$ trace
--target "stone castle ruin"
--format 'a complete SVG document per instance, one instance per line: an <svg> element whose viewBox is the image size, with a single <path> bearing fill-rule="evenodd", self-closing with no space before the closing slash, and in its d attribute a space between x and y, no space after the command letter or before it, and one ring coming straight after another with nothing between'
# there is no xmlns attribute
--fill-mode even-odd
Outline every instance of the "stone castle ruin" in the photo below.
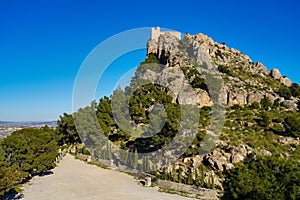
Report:
<svg viewBox="0 0 300 200"><path fill-rule="evenodd" d="M165 34L169 34L174 36L180 40L181 38L181 34L180 32L172 31L165 31L161 32L160 29L160 27L155 27L157 28L152 28L151 31L151 40L158 40L159 36Z"/></svg>
<svg viewBox="0 0 300 200"><path fill-rule="evenodd" d="M151 53L156 54L160 60L161 63L166 64L164 60L164 55L166 51L168 52L172 52L172 51L176 45L177 45L179 40L181 40L181 34L180 32L172 31L161 31L160 28L161 27L151 28L151 36L147 44L147 56ZM163 40L161 41L159 43L159 40ZM160 45L158 44L162 44L162 46ZM161 37L162 35L163 37L163 38Z"/></svg>

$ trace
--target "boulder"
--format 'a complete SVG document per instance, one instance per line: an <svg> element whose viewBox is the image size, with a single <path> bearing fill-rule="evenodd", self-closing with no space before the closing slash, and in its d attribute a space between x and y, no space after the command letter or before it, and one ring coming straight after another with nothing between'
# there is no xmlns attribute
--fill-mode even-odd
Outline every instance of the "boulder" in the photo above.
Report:
<svg viewBox="0 0 300 200"><path fill-rule="evenodd" d="M283 106L285 106L287 108L292 110L296 110L297 108L298 107L296 102L292 100L285 100L284 102L283 100L283 104L282 102Z"/></svg>
<svg viewBox="0 0 300 200"><path fill-rule="evenodd" d="M278 94L276 97L276 94L273 94L267 93L265 96L269 98L272 103L274 103L274 101L278 98L279 98Z"/></svg>
<svg viewBox="0 0 300 200"><path fill-rule="evenodd" d="M225 163L224 169L226 170L230 170L234 168L234 165L231 163L227 163L226 165Z"/></svg>
<svg viewBox="0 0 300 200"><path fill-rule="evenodd" d="M224 156L210 155L207 157L206 158L206 159L210 166L214 169L218 171L222 171L224 170L223 165L224 167L227 163L227 161L225 157Z"/></svg>
<svg viewBox="0 0 300 200"><path fill-rule="evenodd" d="M273 154L269 151L264 149L261 150L256 153L259 155L266 156L270 156Z"/></svg>
<svg viewBox="0 0 300 200"><path fill-rule="evenodd" d="M281 78L281 74L279 70L277 68L273 68L271 71L271 76L275 79L279 80Z"/></svg>
<svg viewBox="0 0 300 200"><path fill-rule="evenodd" d="M204 182L208 185L212 184L212 181L214 184L215 188L222 190L223 190L223 188L222 184L220 180L220 177L212 171L208 171L210 172L205 172L204 175ZM213 181L212 180L213 178Z"/></svg>
<svg viewBox="0 0 300 200"><path fill-rule="evenodd" d="M248 153L248 151L251 152L251 150L247 150L246 146L245 145L241 145L236 147L231 151L231 155L230 159L231 163L236 163L240 162L244 160Z"/></svg>
<svg viewBox="0 0 300 200"><path fill-rule="evenodd" d="M256 62L258 63L255 63L255 68L254 69L256 70L251 72L256 73L260 73L262 75L263 74L264 75L268 75L269 73L269 72L265 66L260 62Z"/></svg>
<svg viewBox="0 0 300 200"><path fill-rule="evenodd" d="M209 95L207 91L200 89L196 89L196 93L198 98L198 103L200 107L208 106L212 106L212 102Z"/></svg>
<svg viewBox="0 0 300 200"><path fill-rule="evenodd" d="M300 138L296 139L292 137L279 136L278 141L279 143L284 144L289 144L300 145L300 140L298 139Z"/></svg>
<svg viewBox="0 0 300 200"><path fill-rule="evenodd" d="M286 77L280 77L280 82L284 84L285 86L290 87L292 85L292 81Z"/></svg>
<svg viewBox="0 0 300 200"><path fill-rule="evenodd" d="M223 154L224 152L220 149L215 149L214 151L208 154L204 157L204 161L206 161L214 170L219 171L223 171L225 167L228 162L226 158Z"/></svg>
<svg viewBox="0 0 300 200"><path fill-rule="evenodd" d="M203 161L203 157L200 157L199 155L195 155L197 156L192 157L193 166L195 169L199 167L202 163Z"/></svg>
<svg viewBox="0 0 300 200"><path fill-rule="evenodd" d="M261 92L256 92L252 93L249 93L247 99L247 103L250 104L255 103L253 102L258 102L258 103L264 98L264 94Z"/></svg>
<svg viewBox="0 0 300 200"><path fill-rule="evenodd" d="M238 90L230 91L229 90L228 101L228 105L231 106L237 104L238 104L242 105L247 104L247 98L248 94L246 90L244 89L236 89Z"/></svg>
<svg viewBox="0 0 300 200"><path fill-rule="evenodd" d="M230 159L231 162L233 163L237 163L243 161L245 158L246 157L238 153L233 153Z"/></svg>

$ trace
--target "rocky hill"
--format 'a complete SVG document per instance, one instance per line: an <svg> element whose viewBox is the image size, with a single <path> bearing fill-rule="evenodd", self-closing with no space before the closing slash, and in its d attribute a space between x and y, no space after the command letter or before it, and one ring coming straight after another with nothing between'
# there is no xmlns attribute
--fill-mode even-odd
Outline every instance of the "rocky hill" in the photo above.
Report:
<svg viewBox="0 0 300 200"><path fill-rule="evenodd" d="M200 199L221 199L225 200L240 199L270 200L279 199L300 199L300 86L281 75L278 69L267 70L261 62L253 63L250 58L239 51L218 43L204 34L191 35L187 33L181 40L179 32L161 32L156 27L155 34L147 43L147 54L144 62L140 64L129 85L124 89L119 88L114 91L112 96L101 98L99 102L94 101L88 106L80 109L72 115L65 113L60 117L57 123L31 123L18 125L39 127L45 125L56 126L55 130L48 127L21 129L0 141L0 179L5 182L0 189L0 197L25 178L52 168L58 151L58 146L72 145L71 152L80 154L89 161L127 171L147 180L144 184L149 185L149 178L164 191L175 193ZM35 137L38 133L42 137ZM1 128L6 131L11 129Z"/></svg>
<svg viewBox="0 0 300 200"><path fill-rule="evenodd" d="M189 51L189 55L183 59L178 53L179 49L178 48L179 42L177 38L171 35L165 34L161 35L158 40L149 40L147 48L148 48L147 55L153 54L156 55L161 64L167 64L168 67L165 68L158 74L153 73L153 70L149 69L144 74L143 78L155 81L156 77L160 78L156 81L160 83L164 77L168 76L170 69L175 70L182 70L183 67L188 68L193 68L193 63L187 61L187 59L191 60L193 57L198 59L198 63L206 62L208 63L213 62L213 66L217 69L210 69L210 71L214 70L218 70L224 82L221 95L225 104L229 106L237 104L242 105L246 104L249 105L255 102L260 102L266 95L273 102L277 99L286 106L291 109L296 109L299 98L295 97L285 98L278 93L281 85L288 87L291 87L292 83L287 77L281 75L280 71L275 68L269 71L267 69L262 63L258 62L254 63L249 57L236 49L227 47L224 43L220 44L209 37L201 33L194 35L186 34L184 39L189 45L187 52ZM199 101L199 106L211 105L208 94L200 90ZM192 82L194 77L192 75L189 80L190 84ZM175 83L179 84L178 78ZM169 57L165 54L170 54Z"/></svg>
<svg viewBox="0 0 300 200"><path fill-rule="evenodd" d="M205 195L207 199L237 199L298 199L300 191L300 161L299 141L300 133L300 86L281 74L278 69L269 70L260 62L255 63L246 55L237 50L218 43L204 34L186 35L181 39L177 33L166 32L151 38L147 44L147 53L145 61L140 64L129 86L123 90L117 89L110 98L105 97L74 114L77 128L83 141L96 160L113 159L113 165L126 170L128 165L134 170L148 171L162 183L170 188L177 188L173 183L189 185L191 187L180 186L185 192L208 191ZM71 114L60 118L58 129L62 132L75 134L75 129ZM99 127L110 141L103 142L98 131ZM182 152L180 147L187 143L189 147ZM167 144L172 144L171 148L162 151ZM110 142L124 150L114 149ZM96 111L96 116L89 114ZM92 122L96 119L99 124ZM179 141L173 145L175 139ZM207 198L208 193L211 197Z"/></svg>
<svg viewBox="0 0 300 200"><path fill-rule="evenodd" d="M269 70L260 62L255 63L246 55L235 49L227 47L224 43L220 44L209 37L201 33L194 35L186 34L181 41L172 34L164 33L156 39L149 40L147 46L147 55L146 64L144 63L138 68L137 73L138 78L148 80L159 88L163 88L172 98L172 102L179 104L188 104L197 105L201 108L210 107L216 104L226 105L226 114L224 127L217 133L218 137L214 138L215 145L208 154L202 156L200 147L203 142L194 142L190 150L172 165L158 170L158 177L177 182L181 179L186 183L216 189L223 193L225 180L224 174L233 169L251 155L266 157L274 155L299 161L299 128L299 85L291 82L289 78L281 75L278 69ZM296 115L294 124L298 124L294 130L297 134L291 134L287 124L292 115ZM182 92L186 85L191 85L196 95ZM210 133L208 126L200 129L208 134ZM148 64L152 62L159 63L159 67ZM202 173L202 180L197 180Z"/></svg>

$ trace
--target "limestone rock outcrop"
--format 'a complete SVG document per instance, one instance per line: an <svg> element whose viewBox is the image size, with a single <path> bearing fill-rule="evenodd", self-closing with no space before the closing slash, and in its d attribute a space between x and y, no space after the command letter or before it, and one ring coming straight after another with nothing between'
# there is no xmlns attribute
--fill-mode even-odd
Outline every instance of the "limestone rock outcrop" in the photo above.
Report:
<svg viewBox="0 0 300 200"><path fill-rule="evenodd" d="M266 96L273 102L278 99L283 102L277 92L279 90L278 85L283 84L288 87L292 86L292 81L286 77L281 75L281 72L275 68L269 71L261 62L254 63L249 57L236 49L227 47L224 43L219 44L209 37L201 33L194 35L186 34L185 37L187 41L184 45L175 32L161 32L147 42L147 55L154 54L157 56L159 63L165 66L160 72L155 72L148 69L143 73L143 78L155 83L169 88L169 93L174 98L172 102L177 102L183 104L188 104L197 105L201 107L206 106L211 106L216 100L212 98L210 92L211 88L208 84L208 90L193 88L194 92L187 92L186 88L193 83L194 76L187 80L186 75L182 73L182 67L190 68L197 67L199 72L207 83L210 81L206 78L206 74L214 74L222 79L222 88L216 93L219 93L219 102L231 106L238 104L241 105L247 105L259 102ZM296 103L298 99L295 101L285 101L283 104L290 109L297 109ZM185 44L187 48L186 54L182 54L182 48Z"/></svg>
<svg viewBox="0 0 300 200"><path fill-rule="evenodd" d="M275 79L279 80L281 78L281 74L279 70L277 68L273 68L271 71L271 76Z"/></svg>
<svg viewBox="0 0 300 200"><path fill-rule="evenodd" d="M273 103L276 101L283 105L287 111L292 110L297 110L297 105L299 98L293 97L289 100L280 96L278 91L282 84L288 87L292 86L292 81L286 77L281 75L281 72L275 68L269 71L261 62L254 63L249 57L238 50L229 47L224 43L219 44L206 35L200 33L195 35L185 34L185 40L180 40L175 34L165 33L155 37L147 42L147 54L155 54L160 64L164 65L159 72L155 72L150 69L146 69L142 77L162 87L168 88L167 91L173 98L173 102L181 104L189 104L196 105L200 107L211 106L216 103L216 99L222 104L229 106L240 105L250 105L256 102L259 103L266 97ZM169 174L174 170L183 169L182 175L187 178L188 166L192 167L193 178L200 173L199 168L203 163L211 169L205 172L205 183L209 183L213 177L214 183L217 188L222 189L222 178L217 174L234 168L237 163L243 162L246 157L252 153L257 155L270 156L273 154L269 151L264 149L258 150L249 144L239 144L232 146L223 141L218 143L215 140L216 145L215 149L204 156L198 155L191 157L187 157L173 166L166 167ZM286 139L282 136L277 142L284 144L299 144L299 140ZM240 121L238 123L242 126L250 127L257 122ZM239 129L234 127L230 131L234 132ZM201 74L202 80L197 76ZM204 80L206 85L200 82ZM212 98L217 94L218 98ZM231 123L235 123L233 119Z"/></svg>
<svg viewBox="0 0 300 200"><path fill-rule="evenodd" d="M271 76L275 79L280 81L283 84L288 87L290 87L292 85L292 81L288 78L284 76L282 76L280 71L277 68L273 68L270 72Z"/></svg>
<svg viewBox="0 0 300 200"><path fill-rule="evenodd" d="M285 86L290 87L292 84L291 80L286 77L280 77L280 82L284 84Z"/></svg>

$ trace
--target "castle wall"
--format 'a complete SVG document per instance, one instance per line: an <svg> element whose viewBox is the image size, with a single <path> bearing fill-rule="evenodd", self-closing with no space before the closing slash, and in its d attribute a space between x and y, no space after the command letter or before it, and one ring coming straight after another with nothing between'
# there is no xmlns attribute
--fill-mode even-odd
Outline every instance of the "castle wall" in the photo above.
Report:
<svg viewBox="0 0 300 200"><path fill-rule="evenodd" d="M158 40L160 33L161 35L160 28L158 27L154 28L152 28L151 31L151 40Z"/></svg>
<svg viewBox="0 0 300 200"><path fill-rule="evenodd" d="M162 32L160 31L160 27L155 27L157 28L152 28L151 31L151 40L158 40L159 36L167 33L172 35L179 39L180 41L181 37L181 33L180 32L172 31L166 31Z"/></svg>

